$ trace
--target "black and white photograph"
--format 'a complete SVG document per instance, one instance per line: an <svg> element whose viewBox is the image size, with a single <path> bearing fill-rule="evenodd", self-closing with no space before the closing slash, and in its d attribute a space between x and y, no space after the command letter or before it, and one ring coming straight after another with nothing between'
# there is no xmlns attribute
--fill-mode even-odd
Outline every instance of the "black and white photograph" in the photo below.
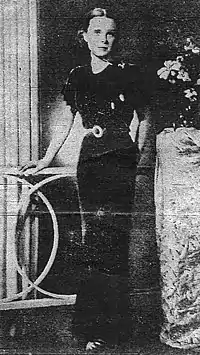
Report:
<svg viewBox="0 0 200 355"><path fill-rule="evenodd" d="M0 355L85 355L90 354L117 355L194 355L200 352L200 1L194 0L0 0Z"/></svg>

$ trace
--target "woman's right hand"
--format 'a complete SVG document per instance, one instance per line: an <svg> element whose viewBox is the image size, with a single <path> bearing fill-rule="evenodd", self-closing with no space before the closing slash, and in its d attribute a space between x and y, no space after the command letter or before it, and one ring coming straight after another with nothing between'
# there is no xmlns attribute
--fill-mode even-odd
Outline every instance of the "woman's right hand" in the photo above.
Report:
<svg viewBox="0 0 200 355"><path fill-rule="evenodd" d="M19 169L20 176L21 175L26 175L24 176L34 175L38 172L42 170L47 167L48 167L49 163L44 159L41 159L37 161L31 161L27 163Z"/></svg>

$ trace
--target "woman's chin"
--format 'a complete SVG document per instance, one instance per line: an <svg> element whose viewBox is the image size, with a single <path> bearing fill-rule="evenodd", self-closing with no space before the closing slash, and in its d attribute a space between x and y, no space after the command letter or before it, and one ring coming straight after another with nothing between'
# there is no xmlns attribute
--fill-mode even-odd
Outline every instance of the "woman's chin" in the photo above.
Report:
<svg viewBox="0 0 200 355"><path fill-rule="evenodd" d="M95 52L94 55L100 59L101 59L103 60L108 59L109 55L110 54L104 51L97 51L99 52Z"/></svg>

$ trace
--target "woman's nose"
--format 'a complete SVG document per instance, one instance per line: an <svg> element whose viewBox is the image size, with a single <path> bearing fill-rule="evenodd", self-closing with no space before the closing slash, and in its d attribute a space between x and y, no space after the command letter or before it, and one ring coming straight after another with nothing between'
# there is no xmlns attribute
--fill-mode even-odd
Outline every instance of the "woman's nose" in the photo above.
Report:
<svg viewBox="0 0 200 355"><path fill-rule="evenodd" d="M101 42L103 43L107 43L107 36L103 34L101 36Z"/></svg>

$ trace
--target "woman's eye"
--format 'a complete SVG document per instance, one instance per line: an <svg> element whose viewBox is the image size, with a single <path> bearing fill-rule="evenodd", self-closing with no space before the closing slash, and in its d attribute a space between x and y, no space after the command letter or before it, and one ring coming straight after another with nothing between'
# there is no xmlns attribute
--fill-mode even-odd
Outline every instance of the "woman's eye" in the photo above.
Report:
<svg viewBox="0 0 200 355"><path fill-rule="evenodd" d="M108 32L108 34L106 35L113 37L115 37L115 33L113 32Z"/></svg>
<svg viewBox="0 0 200 355"><path fill-rule="evenodd" d="M94 31L95 34L100 34L101 32L101 30L97 30L99 29L95 30Z"/></svg>

